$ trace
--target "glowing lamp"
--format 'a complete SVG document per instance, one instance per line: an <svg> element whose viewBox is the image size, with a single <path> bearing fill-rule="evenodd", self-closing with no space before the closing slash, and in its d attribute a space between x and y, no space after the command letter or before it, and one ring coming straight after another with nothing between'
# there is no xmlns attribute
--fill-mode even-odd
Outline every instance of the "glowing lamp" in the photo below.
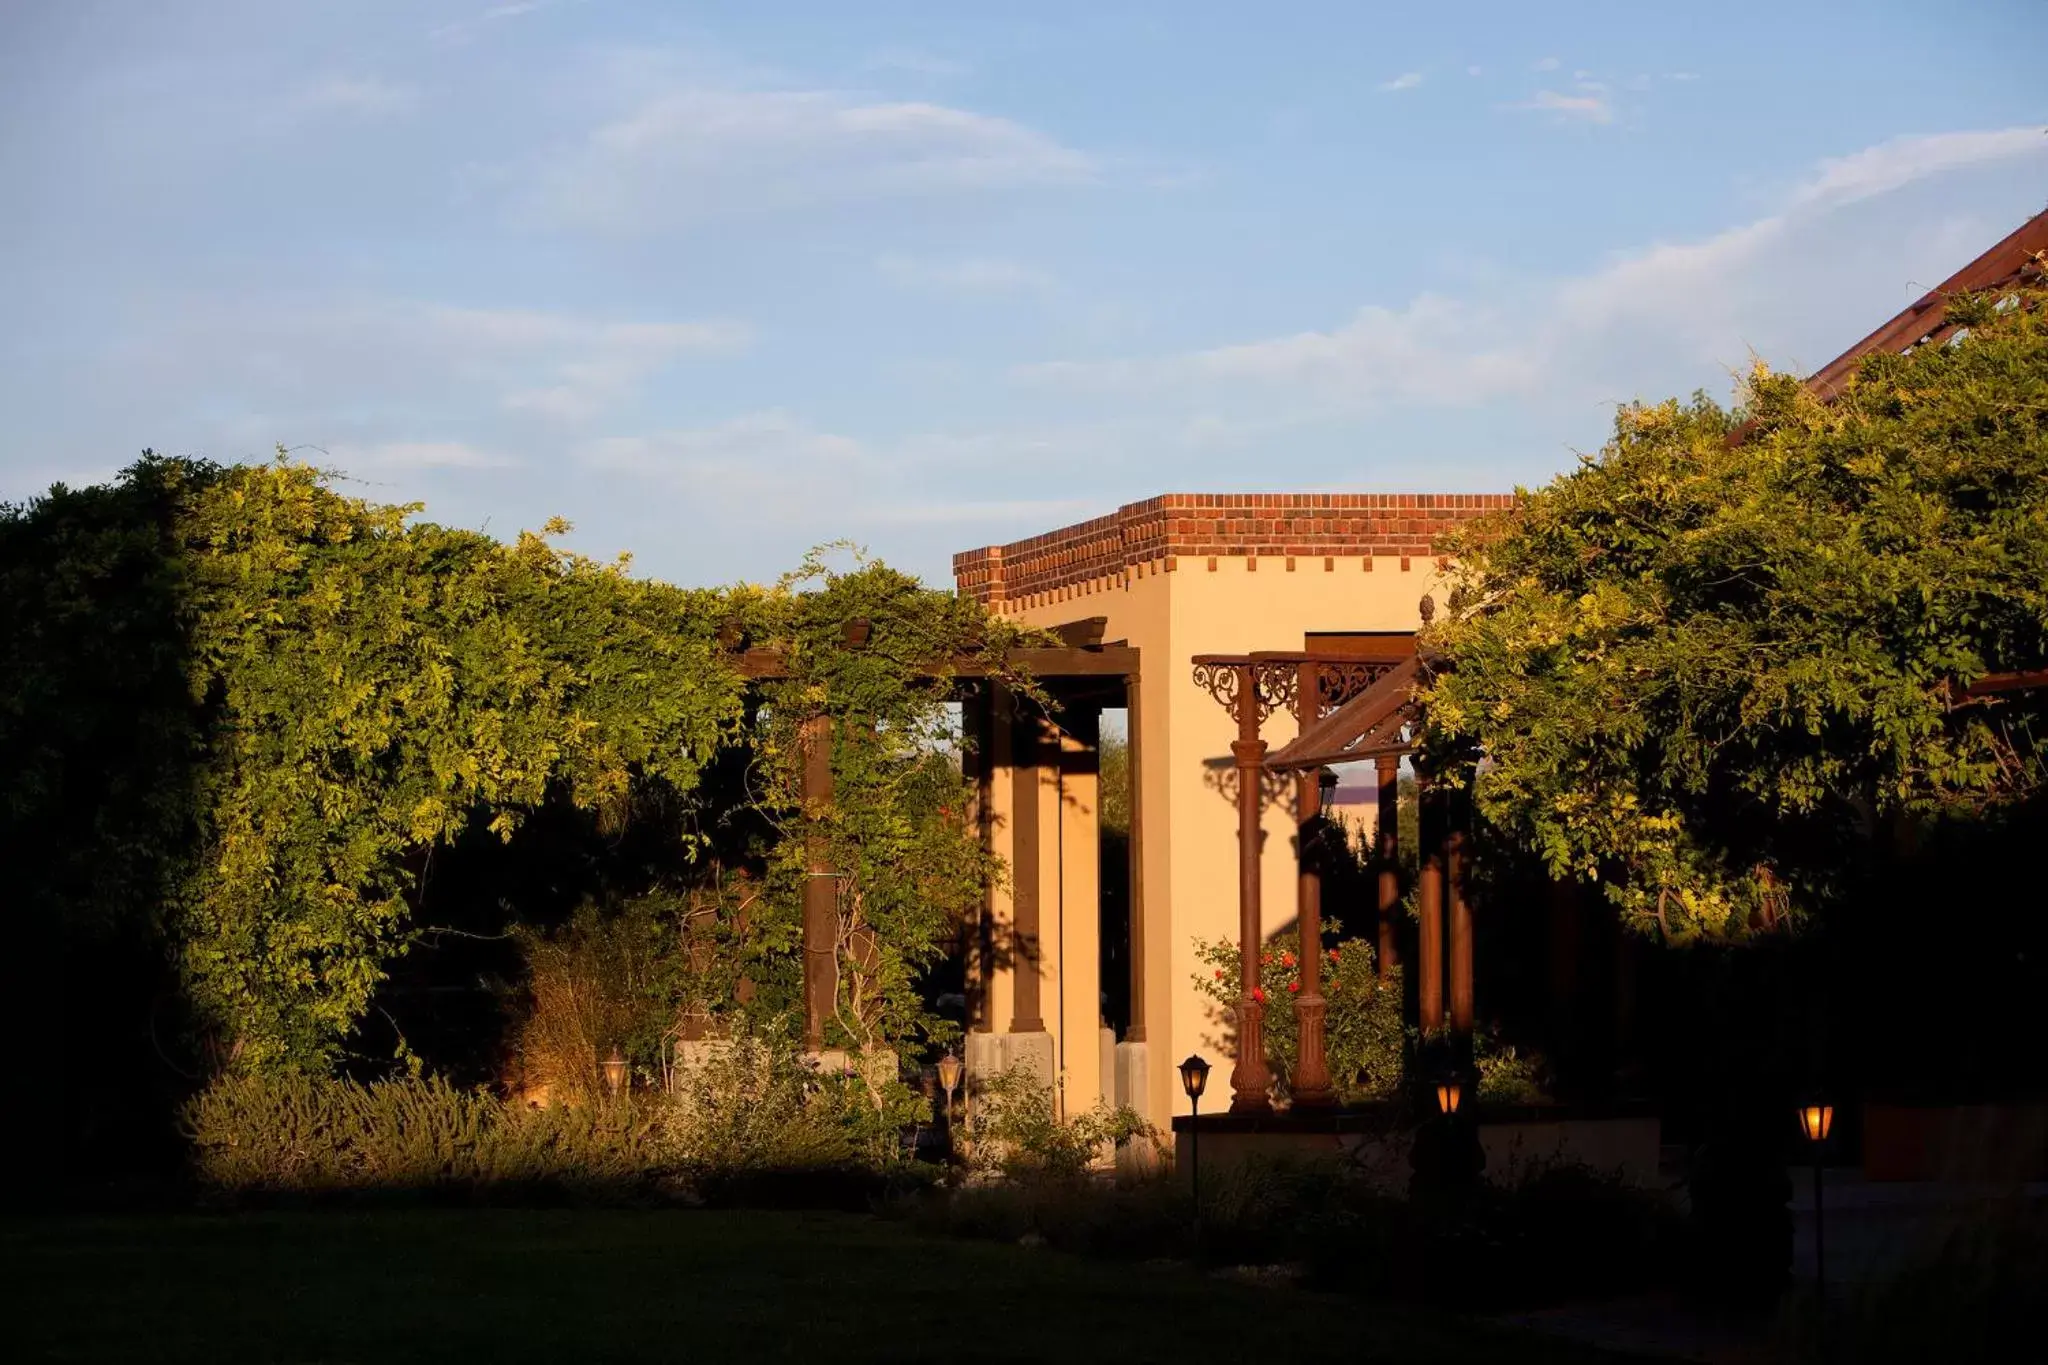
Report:
<svg viewBox="0 0 2048 1365"><path fill-rule="evenodd" d="M628 1078L628 1064L619 1047L615 1045L602 1065L606 1086L613 1095L620 1093Z"/></svg>
<svg viewBox="0 0 2048 1365"><path fill-rule="evenodd" d="M1459 1110L1463 1096L1461 1083L1453 1078L1439 1083L1435 1087L1435 1096L1440 1112L1447 1116L1455 1115Z"/></svg>
<svg viewBox="0 0 2048 1365"><path fill-rule="evenodd" d="M1192 1101L1196 1101L1204 1093L1207 1077L1211 1069L1210 1064L1198 1055L1190 1055L1178 1067L1185 1092Z"/></svg>
<svg viewBox="0 0 2048 1365"><path fill-rule="evenodd" d="M1803 1135L1809 1142L1817 1144L1826 1140L1830 1133L1834 1116L1832 1104L1814 1103L1801 1106L1798 1111L1798 1118Z"/></svg>
<svg viewBox="0 0 2048 1365"><path fill-rule="evenodd" d="M961 1059L956 1054L948 1053L941 1058L937 1064L937 1075L942 1088L950 1095L957 1087L960 1080L962 1065Z"/></svg>

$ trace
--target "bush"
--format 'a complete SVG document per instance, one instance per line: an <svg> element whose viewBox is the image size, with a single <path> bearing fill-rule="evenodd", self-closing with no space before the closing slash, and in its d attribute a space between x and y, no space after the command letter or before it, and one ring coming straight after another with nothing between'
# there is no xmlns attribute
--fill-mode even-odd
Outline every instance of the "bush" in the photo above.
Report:
<svg viewBox="0 0 2048 1365"><path fill-rule="evenodd" d="M589 1190L629 1187L651 1178L661 1167L654 1125L644 1107L628 1103L546 1110L507 1106L485 1091L460 1089L439 1078L392 1080L369 1084L288 1073L225 1076L189 1102L182 1116L200 1180L221 1190L276 1193L319 1193L464 1187L553 1187Z"/></svg>
<svg viewBox="0 0 2048 1365"><path fill-rule="evenodd" d="M200 1182L229 1193L286 1194L447 1191L515 1196L554 1190L586 1197L637 1197L657 1194L723 1202L856 1203L910 1173L899 1138L918 1101L901 1082L817 1072L789 1048L745 1040L681 1075L675 1095L636 1093L588 1104L532 1108L432 1077L364 1083L292 1073L225 1076L189 1102L181 1116Z"/></svg>
<svg viewBox="0 0 2048 1365"><path fill-rule="evenodd" d="M1081 1176L1125 1142L1140 1141L1157 1144L1157 1133L1135 1110L1099 1102L1089 1111L1060 1120L1051 1089L1030 1067L1015 1065L977 1082L967 1128L969 1161L976 1169L1013 1175L1072 1179Z"/></svg>
<svg viewBox="0 0 2048 1365"><path fill-rule="evenodd" d="M1379 981L1375 948L1362 938L1350 938L1323 949L1322 988L1325 1000L1325 1055L1332 1086L1345 1103L1396 1095L1401 1085L1407 1036L1402 1014L1401 973L1393 971L1386 982ZM1300 987L1299 934L1285 933L1267 940L1261 951L1260 987L1266 1007L1264 1035L1276 1092L1285 1097L1298 1053L1295 1016L1289 1003ZM1238 1002L1239 952L1234 939L1196 940L1196 959L1208 970L1193 977L1196 987L1229 1018ZM1341 931L1341 923L1329 918L1323 928L1333 937Z"/></svg>

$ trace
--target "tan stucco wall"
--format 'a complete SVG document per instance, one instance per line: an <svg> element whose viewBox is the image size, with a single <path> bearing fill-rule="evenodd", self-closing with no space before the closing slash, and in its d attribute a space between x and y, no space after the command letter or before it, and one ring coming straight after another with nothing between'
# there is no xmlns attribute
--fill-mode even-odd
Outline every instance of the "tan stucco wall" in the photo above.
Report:
<svg viewBox="0 0 2048 1365"><path fill-rule="evenodd" d="M1161 1125L1188 1108L1173 1066L1192 1051L1218 1066L1208 1107L1213 1111L1228 1101L1226 1026L1194 985L1196 939L1236 938L1238 914L1236 814L1217 778L1230 761L1233 719L1192 680L1191 658L1198 654L1301 649L1307 632L1413 631L1419 624L1419 600L1438 585L1432 560L1377 558L1341 557L1297 559L1291 573L1285 559L1182 559L1171 573L1159 567L1026 606L997 603L998 610L1029 625L1050 626L1094 616L1107 617L1105 639L1125 641L1140 650L1141 695L1139 744L1146 937L1145 992L1150 1048L1148 1118ZM1291 808L1283 804L1267 808L1262 866L1263 928L1269 934L1296 918ZM1281 713L1266 722L1265 737L1275 747L1294 735L1294 721Z"/></svg>

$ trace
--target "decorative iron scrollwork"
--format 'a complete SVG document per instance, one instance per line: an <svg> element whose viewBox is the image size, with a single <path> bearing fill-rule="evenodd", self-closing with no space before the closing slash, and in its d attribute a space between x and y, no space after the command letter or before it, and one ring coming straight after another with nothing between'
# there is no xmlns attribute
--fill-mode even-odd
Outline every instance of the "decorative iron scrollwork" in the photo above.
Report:
<svg viewBox="0 0 2048 1365"><path fill-rule="evenodd" d="M1297 703L1299 674L1297 664L1263 662L1252 665L1258 697L1259 719L1264 720L1278 710L1285 709L1293 711Z"/></svg>
<svg viewBox="0 0 2048 1365"><path fill-rule="evenodd" d="M1324 662L1317 665L1318 718L1327 714L1370 688L1395 667L1393 662L1368 661L1348 662Z"/></svg>
<svg viewBox="0 0 2048 1365"><path fill-rule="evenodd" d="M1220 704L1235 715L1241 684L1239 665L1197 661L1193 667L1193 677L1196 685L1203 688Z"/></svg>

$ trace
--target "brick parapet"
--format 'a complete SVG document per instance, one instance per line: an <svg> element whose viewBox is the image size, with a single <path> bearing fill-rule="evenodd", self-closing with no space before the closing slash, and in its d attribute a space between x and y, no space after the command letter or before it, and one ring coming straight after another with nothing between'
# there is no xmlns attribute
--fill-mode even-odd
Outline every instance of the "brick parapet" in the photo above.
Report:
<svg viewBox="0 0 2048 1365"><path fill-rule="evenodd" d="M1171 569L1179 558L1338 556L1351 557L1424 557L1437 553L1440 535L1464 521L1513 505L1511 494L1166 494L1120 507L1115 513L1001 546L988 546L955 554L954 567L958 591L985 603L1012 602L1163 567Z"/></svg>

